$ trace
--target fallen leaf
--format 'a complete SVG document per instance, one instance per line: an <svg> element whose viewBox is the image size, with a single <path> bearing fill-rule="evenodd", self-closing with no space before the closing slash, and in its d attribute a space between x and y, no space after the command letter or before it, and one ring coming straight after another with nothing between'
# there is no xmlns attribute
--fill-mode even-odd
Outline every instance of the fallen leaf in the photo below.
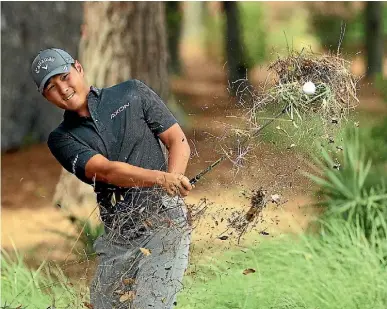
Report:
<svg viewBox="0 0 387 309"><path fill-rule="evenodd" d="M117 203L115 194L113 193L111 197L111 205L114 207Z"/></svg>
<svg viewBox="0 0 387 309"><path fill-rule="evenodd" d="M85 302L82 304L89 309L93 309L94 307L92 304Z"/></svg>
<svg viewBox="0 0 387 309"><path fill-rule="evenodd" d="M122 295L125 293L121 290L115 290L114 293L121 295Z"/></svg>
<svg viewBox="0 0 387 309"><path fill-rule="evenodd" d="M151 254L151 250L144 248L140 248L140 251L146 256L152 255Z"/></svg>
<svg viewBox="0 0 387 309"><path fill-rule="evenodd" d="M251 274L249 273L254 273L257 271L255 269L249 268L247 270L246 268L243 272L244 275Z"/></svg>
<svg viewBox="0 0 387 309"><path fill-rule="evenodd" d="M151 221L147 219L147 220L144 221L144 225L149 228L152 228L153 226L152 222Z"/></svg>
<svg viewBox="0 0 387 309"><path fill-rule="evenodd" d="M228 236L227 235L223 235L223 236L218 237L218 239L223 240L227 240L228 238Z"/></svg>
<svg viewBox="0 0 387 309"><path fill-rule="evenodd" d="M119 300L121 303L124 302L128 301L129 300L133 300L135 295L133 291L129 291L127 292L126 292L121 296Z"/></svg>
<svg viewBox="0 0 387 309"><path fill-rule="evenodd" d="M133 285L135 283L135 279L131 278L127 278L123 279L124 286L125 285Z"/></svg>

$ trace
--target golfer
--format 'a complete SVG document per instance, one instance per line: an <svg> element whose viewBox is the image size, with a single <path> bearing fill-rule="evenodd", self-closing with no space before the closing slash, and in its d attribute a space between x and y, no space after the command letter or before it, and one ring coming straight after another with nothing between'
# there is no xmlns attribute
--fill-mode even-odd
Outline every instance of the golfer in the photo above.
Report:
<svg viewBox="0 0 387 309"><path fill-rule="evenodd" d="M187 266L191 231L187 218L187 211L182 198L188 195L192 187L184 175L190 154L190 149L184 133L174 117L157 94L141 81L132 79L108 88L98 88L88 85L82 65L64 50L52 48L40 51L32 63L31 73L39 92L51 103L64 110L63 121L49 135L48 146L53 155L65 169L87 184L92 185L96 194L101 218L106 231L94 244L99 263L90 291L91 303L95 309L127 308L144 309L172 308L176 303L176 295L180 288L184 272ZM168 155L164 153L161 143L167 147Z"/></svg>

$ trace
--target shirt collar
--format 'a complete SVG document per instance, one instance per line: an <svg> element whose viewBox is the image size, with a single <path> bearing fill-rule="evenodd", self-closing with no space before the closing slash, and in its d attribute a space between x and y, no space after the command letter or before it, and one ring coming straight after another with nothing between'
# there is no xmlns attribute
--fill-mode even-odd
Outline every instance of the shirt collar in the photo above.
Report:
<svg viewBox="0 0 387 309"><path fill-rule="evenodd" d="M87 118L85 117L80 117L77 112L66 110L64 113L64 121L67 122L72 123L75 121L79 122L80 121L84 118ZM90 90L87 96L87 98L88 103L90 102L89 99L90 95L93 94L97 97L99 98L100 97L101 89L98 88L91 85ZM92 108L91 104L90 106L89 104L89 108Z"/></svg>
<svg viewBox="0 0 387 309"><path fill-rule="evenodd" d="M100 95L100 91L101 93L100 89L94 86L91 86L90 88L90 92L94 92L94 95L95 93L98 98Z"/></svg>

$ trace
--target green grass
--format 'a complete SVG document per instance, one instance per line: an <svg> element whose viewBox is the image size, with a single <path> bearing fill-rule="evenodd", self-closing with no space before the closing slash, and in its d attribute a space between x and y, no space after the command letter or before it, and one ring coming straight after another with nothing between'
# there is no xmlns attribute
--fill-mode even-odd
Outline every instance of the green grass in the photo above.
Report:
<svg viewBox="0 0 387 309"><path fill-rule="evenodd" d="M68 221L74 226L75 230L75 234L73 233L71 234L57 230L51 229L47 231L61 236L66 239L71 243L75 244L74 252L83 260L87 260L95 257L95 251L93 247L94 243L100 235L102 235L104 231L104 225L100 222L95 224L88 219L83 218L79 218L72 214L70 214L65 216Z"/></svg>
<svg viewBox="0 0 387 309"><path fill-rule="evenodd" d="M359 123L364 136L363 140L371 147L382 147L387 149L379 140L381 140L380 136L377 136L378 140L375 140L376 136L372 131L373 125L383 122L383 115L376 115L356 112L349 115L347 120L343 120L340 126L335 124L330 124L326 127L323 126L320 116L311 113L308 117L304 117L302 121L296 119L296 127L287 115L285 115L272 123L259 135L258 141L266 142L275 145L279 151L290 149L310 159L317 157L321 157L321 148L325 149L329 152L340 153L342 147L344 147L344 137L348 129L354 128L356 123ZM274 115L277 111L271 111L267 109L256 115L259 123L264 123Z"/></svg>
<svg viewBox="0 0 387 309"><path fill-rule="evenodd" d="M325 147L331 150L337 150L338 146L342 146L343 127L354 125L354 121L351 119L340 127L334 124L331 124L324 129L320 116L312 114L302 120L302 122L298 120L294 123L285 115L272 123L268 128L262 131L260 140L273 144L280 150L291 149L309 156L314 156L320 153L321 146ZM268 110L256 116L263 123L273 115Z"/></svg>
<svg viewBox="0 0 387 309"><path fill-rule="evenodd" d="M325 232L318 236L301 236L297 238L289 236L266 240L246 252L237 251L231 252L222 257L209 258L196 268L196 275L186 279L186 289L179 295L177 308L181 309L200 308L240 308L247 309L254 308L267 309L271 308L282 309L300 308L311 309L359 309L379 309L386 308L387 302L387 277L386 266L381 262L384 255L369 244L360 229L355 228L344 221L340 221L325 226ZM255 273L243 275L243 271L249 268L255 269Z"/></svg>
<svg viewBox="0 0 387 309"><path fill-rule="evenodd" d="M44 262L35 270L29 269L24 262L22 256L17 253L12 257L2 249L1 266L1 308L18 308L41 309L53 306L58 309L61 308L83 308L82 302L88 302L88 293L84 292L85 287L76 287L69 281L58 267L50 265Z"/></svg>

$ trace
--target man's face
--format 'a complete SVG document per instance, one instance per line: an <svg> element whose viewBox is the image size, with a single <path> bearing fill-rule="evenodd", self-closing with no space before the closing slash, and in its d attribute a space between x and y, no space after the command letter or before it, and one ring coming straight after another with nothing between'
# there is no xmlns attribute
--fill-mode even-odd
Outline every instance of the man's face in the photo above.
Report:
<svg viewBox="0 0 387 309"><path fill-rule="evenodd" d="M75 69L72 65L70 71L67 73L59 74L54 76L49 80L44 89L43 92L44 97L49 101L60 108L67 110L76 111L83 107L87 103L86 99L89 89L86 84L84 76L84 72L82 67L79 62L76 61L74 65Z"/></svg>

